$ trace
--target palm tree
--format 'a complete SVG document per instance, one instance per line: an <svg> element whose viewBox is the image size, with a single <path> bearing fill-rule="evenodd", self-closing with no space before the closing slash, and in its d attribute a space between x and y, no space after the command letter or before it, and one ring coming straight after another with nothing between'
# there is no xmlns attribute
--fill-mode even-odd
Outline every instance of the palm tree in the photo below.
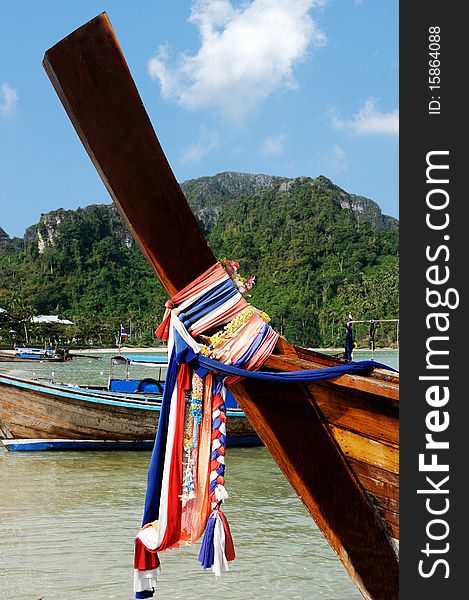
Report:
<svg viewBox="0 0 469 600"><path fill-rule="evenodd" d="M13 325L17 327L17 328L22 326L24 331L26 344L30 343L29 342L27 323L31 323L31 319L34 314L34 309L23 297L19 296L16 292L12 292L9 299L8 306L8 315Z"/></svg>

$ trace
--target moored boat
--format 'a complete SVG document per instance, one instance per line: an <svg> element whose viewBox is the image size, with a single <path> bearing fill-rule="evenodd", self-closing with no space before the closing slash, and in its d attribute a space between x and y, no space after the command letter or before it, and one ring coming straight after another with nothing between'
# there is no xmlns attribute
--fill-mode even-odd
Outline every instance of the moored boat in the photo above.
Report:
<svg viewBox="0 0 469 600"><path fill-rule="evenodd" d="M72 357L69 353L68 349L64 348L54 348L56 349L48 348L44 349L40 348L31 348L21 347L12 352L0 352L0 362L66 362L72 359Z"/></svg>
<svg viewBox="0 0 469 600"><path fill-rule="evenodd" d="M7 374L0 373L0 436L2 444L9 450L134 449L147 449L153 446L161 405L161 395L150 392L119 392L67 385L22 378ZM241 409L233 405L229 410L228 443L232 445L260 445L260 440Z"/></svg>

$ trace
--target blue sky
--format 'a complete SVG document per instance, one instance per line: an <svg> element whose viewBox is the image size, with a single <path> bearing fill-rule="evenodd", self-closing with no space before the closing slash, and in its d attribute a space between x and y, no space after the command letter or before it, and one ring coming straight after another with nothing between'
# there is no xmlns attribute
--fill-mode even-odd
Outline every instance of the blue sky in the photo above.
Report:
<svg viewBox="0 0 469 600"><path fill-rule="evenodd" d="M398 215L398 0L231 0L142 0L133 3L126 0L46 0L3 4L0 22L0 225L10 236L22 236L26 227L37 222L41 214L61 207L70 209L111 200L76 135L40 64L45 50L104 9L108 13L153 124L178 181L225 171L260 173L293 177L325 175L349 192L366 196L378 202L386 214Z"/></svg>

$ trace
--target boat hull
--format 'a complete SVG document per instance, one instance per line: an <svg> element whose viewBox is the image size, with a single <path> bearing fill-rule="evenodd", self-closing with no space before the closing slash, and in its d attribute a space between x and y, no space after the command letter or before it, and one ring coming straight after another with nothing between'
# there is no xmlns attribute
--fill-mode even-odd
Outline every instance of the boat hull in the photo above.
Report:
<svg viewBox="0 0 469 600"><path fill-rule="evenodd" d="M95 451L103 451L116 450L121 451L152 450L154 444L154 440L145 440L141 441L127 440L107 440L55 439L4 439L0 440L4 448L9 451L35 452L40 451L84 451L88 450ZM244 447L259 446L263 444L257 434L251 434L250 433L227 437L227 447Z"/></svg>
<svg viewBox="0 0 469 600"><path fill-rule="evenodd" d="M146 448L150 448L155 435L162 403L153 397L138 398L136 394L125 395L106 393L85 389L43 383L1 374L0 379L0 434L6 448L13 450L74 449L105 449ZM259 438L241 409L228 411L228 439L232 444L245 445L260 444ZM15 446L12 440L19 441Z"/></svg>

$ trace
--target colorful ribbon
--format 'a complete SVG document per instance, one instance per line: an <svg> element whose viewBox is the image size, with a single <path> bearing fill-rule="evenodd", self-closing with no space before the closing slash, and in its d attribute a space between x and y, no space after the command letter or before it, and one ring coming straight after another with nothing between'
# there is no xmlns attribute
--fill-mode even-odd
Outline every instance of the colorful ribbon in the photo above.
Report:
<svg viewBox="0 0 469 600"><path fill-rule="evenodd" d="M134 564L136 598L147 598L153 596L160 564L157 553L183 544L194 543L205 532L199 558L204 569L212 567L216 576L228 569L228 562L235 558L234 546L227 520L220 507L228 496L225 487L226 421L225 386L243 377L282 382L333 378L345 373L364 372L381 365L372 361L342 365L324 369L282 373L260 372L261 366L274 349L279 336L266 322L266 315L249 305L223 267L217 263L167 302L165 315L157 333L168 345L169 364L155 443L150 463L142 529L136 538ZM218 328L217 333L199 343L195 338Z"/></svg>

